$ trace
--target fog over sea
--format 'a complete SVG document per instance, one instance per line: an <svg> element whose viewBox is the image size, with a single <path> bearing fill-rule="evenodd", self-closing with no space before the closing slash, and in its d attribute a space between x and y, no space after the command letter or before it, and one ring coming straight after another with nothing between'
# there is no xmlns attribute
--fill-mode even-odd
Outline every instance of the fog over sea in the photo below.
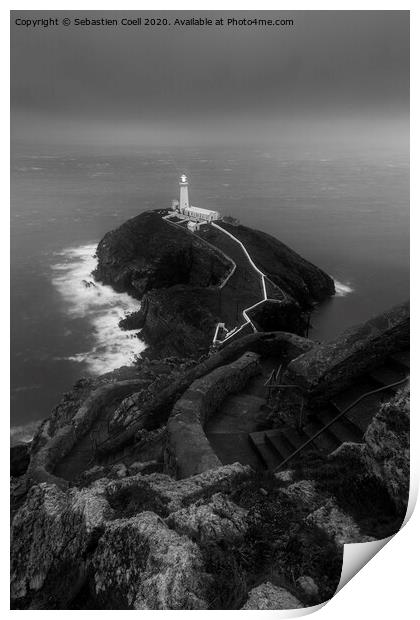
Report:
<svg viewBox="0 0 420 620"><path fill-rule="evenodd" d="M332 275L337 282L337 296L315 310L311 337L319 341L333 338L343 329L405 300L409 294L409 166L406 154L385 149L341 150L330 148L281 148L264 150L251 147L162 149L73 148L18 146L12 154L11 261L12 303L12 435L29 437L33 423L49 415L52 408L79 377L103 373L130 362L145 348L143 344L132 332L122 332L117 325L121 317L137 308L139 303L126 295L115 294L110 287L91 284L95 247L103 234L146 209L168 207L178 191L178 172L184 172L190 177L190 203L236 217L245 225L268 232Z"/></svg>

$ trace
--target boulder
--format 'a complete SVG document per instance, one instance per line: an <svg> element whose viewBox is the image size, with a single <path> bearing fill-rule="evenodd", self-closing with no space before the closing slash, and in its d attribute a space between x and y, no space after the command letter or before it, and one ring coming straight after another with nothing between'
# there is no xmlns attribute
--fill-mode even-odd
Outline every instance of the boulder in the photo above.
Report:
<svg viewBox="0 0 420 620"><path fill-rule="evenodd" d="M119 519L107 524L105 531L99 542L92 561L94 574L95 594L107 609L169 609L173 610L188 609L207 609L206 593L210 579L206 573L199 548L193 542L171 530L155 513L143 512L129 519Z"/></svg>
<svg viewBox="0 0 420 620"><path fill-rule="evenodd" d="M273 585L271 582L265 582L251 590L247 601L242 608L244 610L277 610L302 608L303 604L285 588Z"/></svg>
<svg viewBox="0 0 420 620"><path fill-rule="evenodd" d="M24 503L17 512L12 522L11 587L11 598L18 606L22 603L27 607L42 608L47 601L47 608L63 608L70 601L85 577L87 550L94 544L102 532L105 520L112 516L112 512L105 498L102 487L98 485L93 489L71 490L64 492L54 485L42 483L31 488Z"/></svg>
<svg viewBox="0 0 420 620"><path fill-rule="evenodd" d="M360 529L351 516L345 513L337 507L333 499L329 499L325 504L308 515L305 520L309 524L315 525L321 529L331 538L335 541L337 545L342 545L350 543L355 543L368 542L376 539L361 534Z"/></svg>

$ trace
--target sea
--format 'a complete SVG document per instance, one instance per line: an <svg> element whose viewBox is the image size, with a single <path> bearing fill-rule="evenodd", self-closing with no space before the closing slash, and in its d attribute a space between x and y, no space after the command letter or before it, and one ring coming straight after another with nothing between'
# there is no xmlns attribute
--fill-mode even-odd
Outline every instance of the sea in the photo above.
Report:
<svg viewBox="0 0 420 620"><path fill-rule="evenodd" d="M337 296L318 306L312 316L311 338L321 341L332 339L344 329L406 300L409 295L409 164L407 151L378 148L363 149L338 147L267 146L162 148L144 147L87 147L31 146L19 144L11 150L11 439L29 439L40 420L48 416L63 394L82 376L95 376L132 362L145 348L134 332L121 332L118 320L137 308L140 302L92 281L96 245L105 233L145 210L168 207L178 194L178 178L181 173L189 175L190 203L238 218L243 224L271 234L329 273L336 281Z"/></svg>

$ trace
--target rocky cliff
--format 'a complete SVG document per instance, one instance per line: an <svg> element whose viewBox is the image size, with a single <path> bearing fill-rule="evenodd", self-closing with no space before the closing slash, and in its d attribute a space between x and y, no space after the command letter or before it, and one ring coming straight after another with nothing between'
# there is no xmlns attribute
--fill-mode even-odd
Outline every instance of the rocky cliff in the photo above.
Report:
<svg viewBox="0 0 420 620"><path fill-rule="evenodd" d="M147 211L125 222L117 229L106 234L99 244L97 250L98 265L94 275L97 280L110 285L118 292L126 292L139 299L149 290L154 289L168 288L178 284L200 287L215 286L222 281L231 266L222 253L218 252L184 229L166 222L158 211Z"/></svg>
<svg viewBox="0 0 420 620"><path fill-rule="evenodd" d="M146 438L167 441L171 429L166 425L137 437L133 447L135 462L126 465L131 451L117 451L111 464L92 466L88 458L83 475L65 480L56 477L68 471L59 468L42 480L36 478L33 466L49 445L56 460L56 440L67 427L71 440L84 430L86 438L92 438L92 414L101 416L109 403L103 399L130 384L135 393L123 399L110 420L109 429L120 425L133 409L168 390L168 383L185 386L198 376L204 376L182 396L188 408L201 399L206 410L214 404L202 398L211 389L212 398L218 400L228 378L236 382L245 358L252 361L258 355L247 353L251 348L266 356L285 347L292 357L314 345L292 334L255 334L232 344L198 364L173 360L143 361L141 367L122 370L92 381L80 381L38 431L31 450L29 474L15 479L13 488L26 483L12 521L11 580L12 607L16 609L283 609L309 606L326 600L334 594L341 574L343 544L381 538L396 532L401 523L407 499L408 467L408 392L404 391L382 406L366 433L365 443L346 445L328 457L305 458L292 469L278 474L255 472L248 466L237 463L223 466L213 462L208 470L179 480L160 472L158 452ZM231 376L219 366L224 361L236 359L241 358L230 366ZM72 461L77 462L84 453L75 451ZM181 382L181 370L190 381Z"/></svg>

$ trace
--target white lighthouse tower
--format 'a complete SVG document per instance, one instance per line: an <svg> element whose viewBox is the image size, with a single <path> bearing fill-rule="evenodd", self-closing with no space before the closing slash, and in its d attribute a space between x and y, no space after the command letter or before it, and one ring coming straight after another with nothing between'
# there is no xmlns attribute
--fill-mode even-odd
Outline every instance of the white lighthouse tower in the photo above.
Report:
<svg viewBox="0 0 420 620"><path fill-rule="evenodd" d="M179 185L180 187L180 194L179 207L180 213L185 213L185 211L189 209L188 187L188 183L187 178L185 174L183 174L180 179Z"/></svg>

